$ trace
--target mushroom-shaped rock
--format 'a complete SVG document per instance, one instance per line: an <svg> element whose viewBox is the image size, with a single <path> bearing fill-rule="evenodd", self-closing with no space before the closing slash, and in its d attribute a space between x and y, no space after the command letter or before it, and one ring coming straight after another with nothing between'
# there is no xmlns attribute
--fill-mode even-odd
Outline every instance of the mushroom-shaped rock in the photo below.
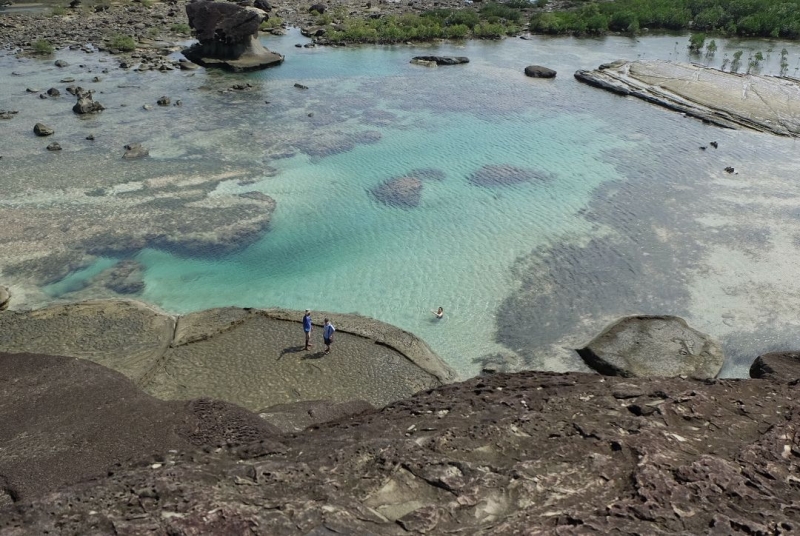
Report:
<svg viewBox="0 0 800 536"><path fill-rule="evenodd" d="M536 78L555 78L557 72L549 68L537 65L532 65L525 67L524 72L526 76Z"/></svg>
<svg viewBox="0 0 800 536"><path fill-rule="evenodd" d="M36 123L33 130L36 136L45 137L54 134L54 129L42 123Z"/></svg>
<svg viewBox="0 0 800 536"><path fill-rule="evenodd" d="M404 208L410 208L418 206L421 199L422 183L419 178L407 176L391 179L379 185L371 190L372 195L379 201L387 205L396 206Z"/></svg>
<svg viewBox="0 0 800 536"><path fill-rule="evenodd" d="M216 66L235 71L248 71L260 69L279 64L283 61L284 57L265 48L258 39L259 24L268 16L260 9L223 2L198 1L187 4L186 9L190 26L194 31L199 42L182 52L192 62L205 66Z"/></svg>
<svg viewBox="0 0 800 536"><path fill-rule="evenodd" d="M465 57L437 56L416 56L412 58L412 62L418 63L423 62L433 62L439 65L451 65L464 64L469 63L469 59Z"/></svg>
<svg viewBox="0 0 800 536"><path fill-rule="evenodd" d="M0 311L7 309L9 305L11 296L10 291L6 287L0 286Z"/></svg>
<svg viewBox="0 0 800 536"><path fill-rule="evenodd" d="M89 91L84 91L80 88L76 88L75 94L78 98L77 102L73 107L73 112L80 115L92 113L97 113L105 109L103 105L93 100L93 94Z"/></svg>
<svg viewBox="0 0 800 536"><path fill-rule="evenodd" d="M759 356L751 365L749 373L751 378L768 379L783 382L795 380L800 378L800 352L774 352Z"/></svg>
<svg viewBox="0 0 800 536"><path fill-rule="evenodd" d="M668 377L684 375L700 378L716 377L725 361L721 346L710 337L688 326L683 319L673 316L629 316L621 319L607 328L585 347L577 351L586 364L601 374L612 376L637 377L663 376Z"/></svg>

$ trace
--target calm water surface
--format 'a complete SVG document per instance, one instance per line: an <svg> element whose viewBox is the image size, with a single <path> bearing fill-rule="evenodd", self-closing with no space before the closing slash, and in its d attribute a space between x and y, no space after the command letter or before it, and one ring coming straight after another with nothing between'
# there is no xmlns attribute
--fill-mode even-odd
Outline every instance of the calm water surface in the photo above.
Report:
<svg viewBox="0 0 800 536"><path fill-rule="evenodd" d="M796 264L800 259L800 188L796 185L797 142L766 135L722 130L630 98L617 97L575 82L572 72L617 59L656 58L719 64L741 49L745 59L760 50L766 59L753 69L778 74L781 48L787 47L790 76L797 71L800 47L790 43L719 41L715 57L687 56L687 36L596 39L540 38L428 46L295 48L304 38L296 33L263 39L269 48L287 55L282 66L246 76L221 73L138 74L115 71L102 75L97 96L108 108L100 118L66 123L67 134L99 133L97 146L64 152L55 163L26 133L32 119L24 86L54 78L52 62L0 60L2 75L15 71L14 90L0 98L0 108L20 109L24 118L12 122L21 139L5 143L0 181L22 181L27 174L51 176L54 184L71 175L125 177L132 169L103 154L134 139L151 146L151 159L135 165L137 177L162 174L189 165L213 172L232 167L249 169L258 180L251 184L221 183L218 193L260 191L278 201L270 230L256 243L233 255L188 258L149 248L135 255L146 267L144 299L175 313L228 305L356 312L395 324L422 337L463 376L474 375L487 360L518 368L573 370L583 367L572 351L620 314L676 313L722 341L729 359L724 373L742 376L758 352L799 346ZM422 168L439 170L440 178L424 180L420 206L408 209L383 205L368 193L374 186ZM512 166L531 170L538 178L512 185L478 186L468 178L484 166ZM96 264L44 289L53 300L64 299L116 259L100 259ZM468 55L468 65L430 69L407 63L418 54ZM146 113L139 107L165 93L182 100L183 106ZM533 80L521 73L531 63L557 69L556 80ZM63 52L70 62L102 70L102 57ZM249 92L218 92L240 81L254 85ZM436 322L430 310L443 306L446 318ZM67 122L72 111L51 112ZM700 151L714 139L720 148ZM33 193L14 190L14 199Z"/></svg>

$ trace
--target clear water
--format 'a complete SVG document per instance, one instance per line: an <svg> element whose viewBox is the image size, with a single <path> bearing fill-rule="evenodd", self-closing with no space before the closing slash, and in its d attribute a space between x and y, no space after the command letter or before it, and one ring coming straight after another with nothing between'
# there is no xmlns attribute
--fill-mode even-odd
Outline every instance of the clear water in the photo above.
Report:
<svg viewBox="0 0 800 536"><path fill-rule="evenodd" d="M800 47L789 43L722 41L714 58L687 56L685 36L585 40L543 38L421 46L298 49L292 45L306 40L295 33L264 40L268 47L287 55L282 66L246 76L202 71L170 75L109 72L97 86L108 109L98 118L80 122L61 111L67 134L99 133L97 146L64 151L57 166L28 137L2 148L9 166L7 202L52 203L58 192L20 188L26 176L46 176L67 190L65 168L87 186L128 182L188 169L197 174L244 168L257 181L243 186L234 180L220 183L218 193L260 191L278 201L269 232L248 248L231 255L192 259L146 248L135 257L146 266L144 299L175 313L226 305L356 312L392 323L419 335L464 377L477 373L482 358L501 353L515 368L581 369L573 350L618 315L637 313L680 313L694 326L723 340L729 359L726 374L741 376L758 352L798 345L796 306L778 304L800 292L792 276L798 256L794 172L798 160L795 141L744 132L724 131L632 99L623 99L577 83L571 73L619 58L659 58L720 64L736 50L762 51L767 58L756 69L777 74L781 47L789 49L790 73L796 70ZM420 206L409 209L381 205L369 193L371 187L421 168L441 170L444 180L424 180ZM543 172L549 179L485 188L467 179L485 165L511 165ZM63 299L114 260L104 259L44 289L50 300ZM103 155L131 141L147 140L152 158L133 167ZM407 63L417 54L465 55L469 65L429 69ZM0 70L19 72L19 88L43 78L41 65L5 60ZM152 101L163 93L183 100L183 107L143 113L136 99ZM521 69L535 62L558 70L556 80L526 79ZM20 105L24 89L0 98L0 109ZM217 91L246 80L255 88L243 93ZM710 140L719 140L720 150L698 150ZM443 306L446 318L437 322L430 310ZM102 63L86 63L85 72L97 72ZM61 53L72 61L100 62L78 56ZM740 170L736 176L720 171L729 164ZM356 135L368 132L369 144ZM119 91L132 83L137 90Z"/></svg>

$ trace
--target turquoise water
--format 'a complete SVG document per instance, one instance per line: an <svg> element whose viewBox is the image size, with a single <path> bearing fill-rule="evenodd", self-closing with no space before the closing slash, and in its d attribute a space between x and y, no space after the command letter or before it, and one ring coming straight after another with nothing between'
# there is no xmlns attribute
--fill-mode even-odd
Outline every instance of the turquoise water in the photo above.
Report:
<svg viewBox="0 0 800 536"><path fill-rule="evenodd" d="M58 165L27 138L5 149L15 180L24 184L26 174L49 177L67 192L73 175L122 188L144 178L169 176L185 168L201 175L241 169L256 181L242 186L237 179L220 183L214 194L261 191L278 201L269 229L258 241L235 254L186 257L148 248L133 254L145 267L146 290L138 297L175 313L227 305L355 312L395 324L422 337L464 377L478 373L482 359L499 354L512 368L581 369L573 350L617 316L635 313L678 313L696 327L721 339L730 357L726 373L740 376L758 352L800 345L795 307L775 307L776 295L800 296L791 274L800 227L794 224L795 170L799 163L795 141L744 132L724 131L632 99L625 99L576 83L571 73L619 58L659 58L720 64L737 50L763 51L767 59L755 69L777 74L780 48L789 48L790 74L800 59L800 47L787 43L719 41L715 57L689 57L684 36L587 40L542 38L420 46L299 49L292 45L306 40L294 32L264 42L287 57L282 66L246 76L204 71L173 75L110 72L98 86L107 111L97 119L63 125L69 135L98 132L96 146L65 151ZM385 206L369 194L375 186L422 169L438 170L443 179L425 178L419 207ZM530 170L539 178L511 185L478 186L468 178L484 166L513 166ZM51 300L67 299L115 259L104 258L44 289ZM131 166L100 153L133 140L147 140L151 158ZM466 55L468 65L432 69L408 64L418 54ZM146 113L126 105L153 100L163 93L182 98L183 106ZM556 80L532 80L521 73L532 62L557 69ZM59 195L17 189L13 202L54 203ZM41 76L34 65L6 64L0 68L21 72L20 88ZM23 93L10 91L0 105L21 107ZM225 91L243 80L254 85L248 92ZM720 142L720 151L698 151L712 139ZM430 311L444 306L446 318L437 322ZM739 172L728 177L721 169L734 164ZM121 93L131 83L139 89Z"/></svg>

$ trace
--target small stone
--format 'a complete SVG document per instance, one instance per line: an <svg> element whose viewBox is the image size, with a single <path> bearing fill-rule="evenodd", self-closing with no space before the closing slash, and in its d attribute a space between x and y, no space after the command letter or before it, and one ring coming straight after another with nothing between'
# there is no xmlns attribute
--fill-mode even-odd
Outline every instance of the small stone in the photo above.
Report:
<svg viewBox="0 0 800 536"><path fill-rule="evenodd" d="M162 96L157 100L157 104L160 106L169 106L171 102L170 98L166 96Z"/></svg>
<svg viewBox="0 0 800 536"><path fill-rule="evenodd" d="M296 88L305 90L308 89L308 86L302 85L304 84L296 83L294 85L295 89Z"/></svg>
<svg viewBox="0 0 800 536"><path fill-rule="evenodd" d="M148 111L153 109L153 107L149 104L144 104L143 107L144 110L148 110Z"/></svg>
<svg viewBox="0 0 800 536"><path fill-rule="evenodd" d="M145 148L139 143L132 143L124 146L126 151L123 155L123 158L128 159L133 159L145 157L149 155L149 151Z"/></svg>
<svg viewBox="0 0 800 536"><path fill-rule="evenodd" d="M87 136L86 135L85 139L90 141L94 141L95 139L94 135L92 134L91 134Z"/></svg>
<svg viewBox="0 0 800 536"><path fill-rule="evenodd" d="M69 66L69 65L66 61L62 60L59 59L54 62L54 65L60 68L63 68Z"/></svg>
<svg viewBox="0 0 800 536"><path fill-rule="evenodd" d="M60 83L72 83L76 80L74 78L68 77L60 80Z"/></svg>
<svg viewBox="0 0 800 536"><path fill-rule="evenodd" d="M56 88L51 88L47 90L47 95L51 96L52 97L56 97L60 96L60 91Z"/></svg>
<svg viewBox="0 0 800 536"><path fill-rule="evenodd" d="M60 151L63 149L62 148L59 143L55 142L53 142L47 146L47 150L50 151Z"/></svg>
<svg viewBox="0 0 800 536"><path fill-rule="evenodd" d="M44 137L54 134L54 129L41 123L36 123L33 129L34 132L37 136Z"/></svg>

